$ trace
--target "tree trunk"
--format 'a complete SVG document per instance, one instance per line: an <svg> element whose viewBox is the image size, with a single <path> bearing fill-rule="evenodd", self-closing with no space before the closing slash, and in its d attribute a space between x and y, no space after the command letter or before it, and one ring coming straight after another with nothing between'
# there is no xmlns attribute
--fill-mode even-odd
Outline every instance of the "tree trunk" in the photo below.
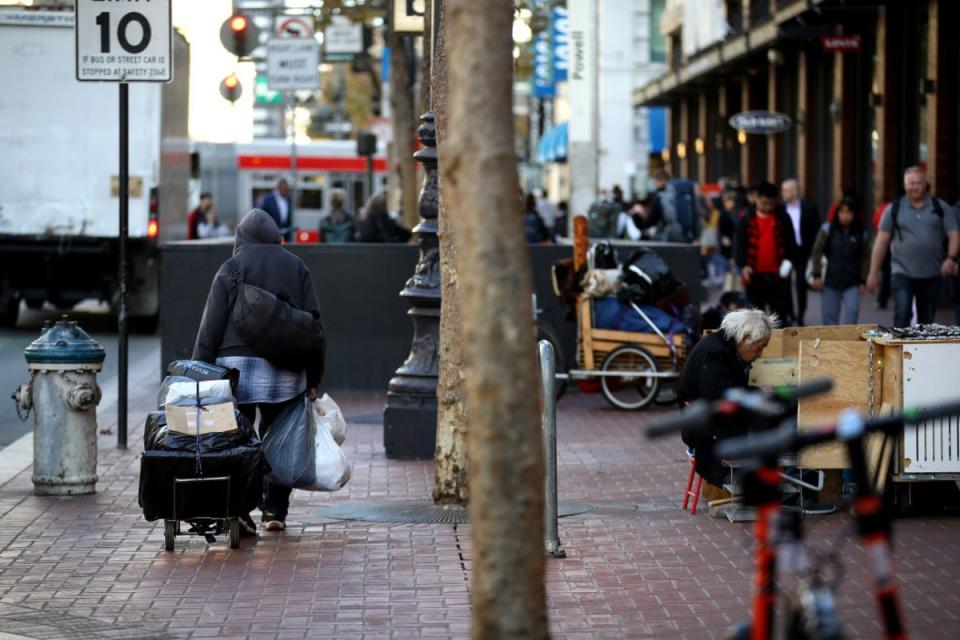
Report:
<svg viewBox="0 0 960 640"><path fill-rule="evenodd" d="M414 83L410 73L410 68L414 62L410 57L411 50L405 46L405 37L390 33L387 44L390 48L390 100L393 136L392 157L389 177L400 189L400 209L404 226L411 230L417 223L419 219L417 197L417 174L416 163L413 157L415 128L418 114L414 113Z"/></svg>
<svg viewBox="0 0 960 640"><path fill-rule="evenodd" d="M460 322L460 296L454 259L456 253L454 228L448 207L449 200L442 176L440 180L439 225L441 293L439 372L437 393L438 403L436 469L433 499L438 504L466 505L469 497L467 458L467 415L464 396L462 341ZM435 115L438 143L442 145L446 137L447 87L447 64L445 46L445 22L442 17L436 29L437 44L430 81L432 97L430 101Z"/></svg>
<svg viewBox="0 0 960 640"><path fill-rule="evenodd" d="M522 224L522 207L515 152L512 105L513 0L447 0L446 31L449 97L446 140L440 151L442 176L456 224L456 262L460 293L467 403L469 408L470 514L472 542L472 638L544 638L548 636L544 587L543 500L544 485L534 333L531 311L532 275Z"/></svg>

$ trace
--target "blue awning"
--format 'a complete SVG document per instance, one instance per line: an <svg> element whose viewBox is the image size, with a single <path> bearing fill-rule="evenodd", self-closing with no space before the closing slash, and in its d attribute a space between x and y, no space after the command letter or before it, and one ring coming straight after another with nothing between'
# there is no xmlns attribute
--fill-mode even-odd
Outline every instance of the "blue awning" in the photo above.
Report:
<svg viewBox="0 0 960 640"><path fill-rule="evenodd" d="M542 163L565 162L567 158L568 136L568 123L564 122L557 125L548 130L542 135L537 148L537 160Z"/></svg>
<svg viewBox="0 0 960 640"><path fill-rule="evenodd" d="M649 136L650 146L649 151L652 155L661 153L663 149L667 147L666 136L666 107L648 107L649 127Z"/></svg>

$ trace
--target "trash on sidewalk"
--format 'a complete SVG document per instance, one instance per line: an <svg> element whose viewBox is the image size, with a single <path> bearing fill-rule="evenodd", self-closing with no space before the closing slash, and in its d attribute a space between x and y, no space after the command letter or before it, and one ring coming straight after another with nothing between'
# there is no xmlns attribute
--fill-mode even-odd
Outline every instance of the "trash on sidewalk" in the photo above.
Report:
<svg viewBox="0 0 960 640"><path fill-rule="evenodd" d="M278 416L264 439L263 448L264 457L270 468L269 479L283 486L311 491L337 491L350 479L351 468L343 452L337 444L332 433L332 420L326 419L327 415L319 414L311 401L305 398L302 402L292 404ZM335 415L331 410L330 417Z"/></svg>

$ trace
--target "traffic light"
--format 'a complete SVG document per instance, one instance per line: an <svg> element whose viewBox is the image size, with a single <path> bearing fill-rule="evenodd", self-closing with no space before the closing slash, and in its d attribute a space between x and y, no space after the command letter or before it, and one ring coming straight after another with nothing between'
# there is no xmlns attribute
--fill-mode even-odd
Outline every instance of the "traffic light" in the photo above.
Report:
<svg viewBox="0 0 960 640"><path fill-rule="evenodd" d="M222 97L232 103L236 102L242 94L242 86L235 74L230 74L221 81L219 89Z"/></svg>
<svg viewBox="0 0 960 640"><path fill-rule="evenodd" d="M241 12L237 12L223 22L220 32L220 38L223 45L229 52L239 57L248 56L259 44L259 29L248 16Z"/></svg>

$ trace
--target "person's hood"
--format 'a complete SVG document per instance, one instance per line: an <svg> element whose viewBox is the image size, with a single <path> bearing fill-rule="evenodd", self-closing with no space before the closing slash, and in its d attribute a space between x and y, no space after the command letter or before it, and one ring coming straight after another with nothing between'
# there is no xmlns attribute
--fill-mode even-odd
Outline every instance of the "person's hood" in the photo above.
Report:
<svg viewBox="0 0 960 640"><path fill-rule="evenodd" d="M245 246L259 244L281 244L281 234L273 218L263 210L255 208L245 215L238 226L235 233L234 256Z"/></svg>

